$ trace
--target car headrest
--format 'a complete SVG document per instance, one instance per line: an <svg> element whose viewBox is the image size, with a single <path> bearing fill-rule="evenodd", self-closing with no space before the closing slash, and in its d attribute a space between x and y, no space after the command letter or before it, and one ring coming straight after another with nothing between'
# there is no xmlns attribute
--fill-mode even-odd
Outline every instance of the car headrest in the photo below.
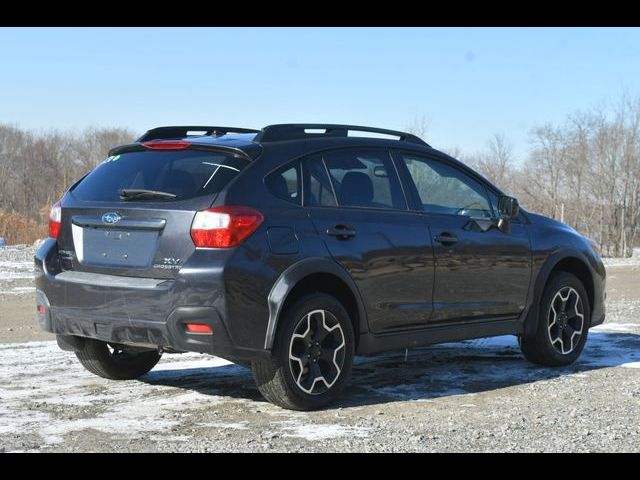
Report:
<svg viewBox="0 0 640 480"><path fill-rule="evenodd" d="M344 175L340 188L339 200L342 205L359 206L371 206L374 195L374 190L372 181L366 173L351 171Z"/></svg>

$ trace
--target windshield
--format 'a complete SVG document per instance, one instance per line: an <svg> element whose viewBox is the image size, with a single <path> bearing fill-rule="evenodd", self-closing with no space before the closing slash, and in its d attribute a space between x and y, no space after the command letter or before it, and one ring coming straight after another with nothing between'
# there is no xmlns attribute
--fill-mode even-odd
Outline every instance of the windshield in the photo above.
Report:
<svg viewBox="0 0 640 480"><path fill-rule="evenodd" d="M97 201L116 201L121 199L120 192L124 190L147 190L172 194L176 197L160 196L144 198L153 201L174 201L218 193L249 163L246 159L229 153L191 150L179 151L141 151L124 153L109 157L84 178L73 190L73 194L82 200Z"/></svg>

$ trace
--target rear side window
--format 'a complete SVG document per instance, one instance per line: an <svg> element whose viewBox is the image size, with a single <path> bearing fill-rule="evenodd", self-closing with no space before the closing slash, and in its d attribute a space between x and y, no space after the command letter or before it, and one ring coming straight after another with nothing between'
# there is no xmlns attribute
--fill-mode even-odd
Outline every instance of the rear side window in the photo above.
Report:
<svg viewBox="0 0 640 480"><path fill-rule="evenodd" d="M300 205L302 196L299 169L299 162L294 165L290 165L268 175L265 179L265 183L270 192L275 196L279 198L294 204Z"/></svg>
<svg viewBox="0 0 640 480"><path fill-rule="evenodd" d="M401 188L394 168L389 153L383 150L354 150L350 149L332 152L325 155L324 159L340 206L375 208L391 208L402 209L406 208Z"/></svg>
<svg viewBox="0 0 640 480"><path fill-rule="evenodd" d="M218 193L249 164L248 160L230 153L193 150L184 150L180 151L145 151L129 152L109 157L85 177L73 190L73 194L82 200L95 201L120 201L119 190L126 189L141 189L167 192L176 195L175 200L181 200ZM156 198L152 201L164 201Z"/></svg>

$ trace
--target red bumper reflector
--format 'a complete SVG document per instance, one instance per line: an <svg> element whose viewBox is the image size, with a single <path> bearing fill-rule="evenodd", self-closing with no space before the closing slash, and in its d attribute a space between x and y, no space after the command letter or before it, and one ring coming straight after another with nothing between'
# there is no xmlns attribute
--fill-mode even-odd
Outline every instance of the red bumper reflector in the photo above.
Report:
<svg viewBox="0 0 640 480"><path fill-rule="evenodd" d="M42 305L38 305L37 309L38 313L44 314L45 312L46 311L44 306Z"/></svg>
<svg viewBox="0 0 640 480"><path fill-rule="evenodd" d="M187 333L191 333L206 334L212 335L213 334L213 330L209 325L203 324L192 323L188 323L186 324L185 324Z"/></svg>

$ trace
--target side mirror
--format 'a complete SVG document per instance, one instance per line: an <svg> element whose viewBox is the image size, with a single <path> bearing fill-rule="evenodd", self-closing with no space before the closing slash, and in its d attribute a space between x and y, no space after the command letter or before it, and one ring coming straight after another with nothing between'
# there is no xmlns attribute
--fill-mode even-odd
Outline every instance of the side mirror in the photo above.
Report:
<svg viewBox="0 0 640 480"><path fill-rule="evenodd" d="M514 219L518 216L519 210L519 204L517 199L513 197L507 196L500 196L498 203L498 212L501 219L510 220Z"/></svg>
<svg viewBox="0 0 640 480"><path fill-rule="evenodd" d="M497 226L503 233L509 234L511 230L510 225L510 221L517 217L519 212L519 205L516 198L508 196L501 196L498 201L498 212L499 216Z"/></svg>

